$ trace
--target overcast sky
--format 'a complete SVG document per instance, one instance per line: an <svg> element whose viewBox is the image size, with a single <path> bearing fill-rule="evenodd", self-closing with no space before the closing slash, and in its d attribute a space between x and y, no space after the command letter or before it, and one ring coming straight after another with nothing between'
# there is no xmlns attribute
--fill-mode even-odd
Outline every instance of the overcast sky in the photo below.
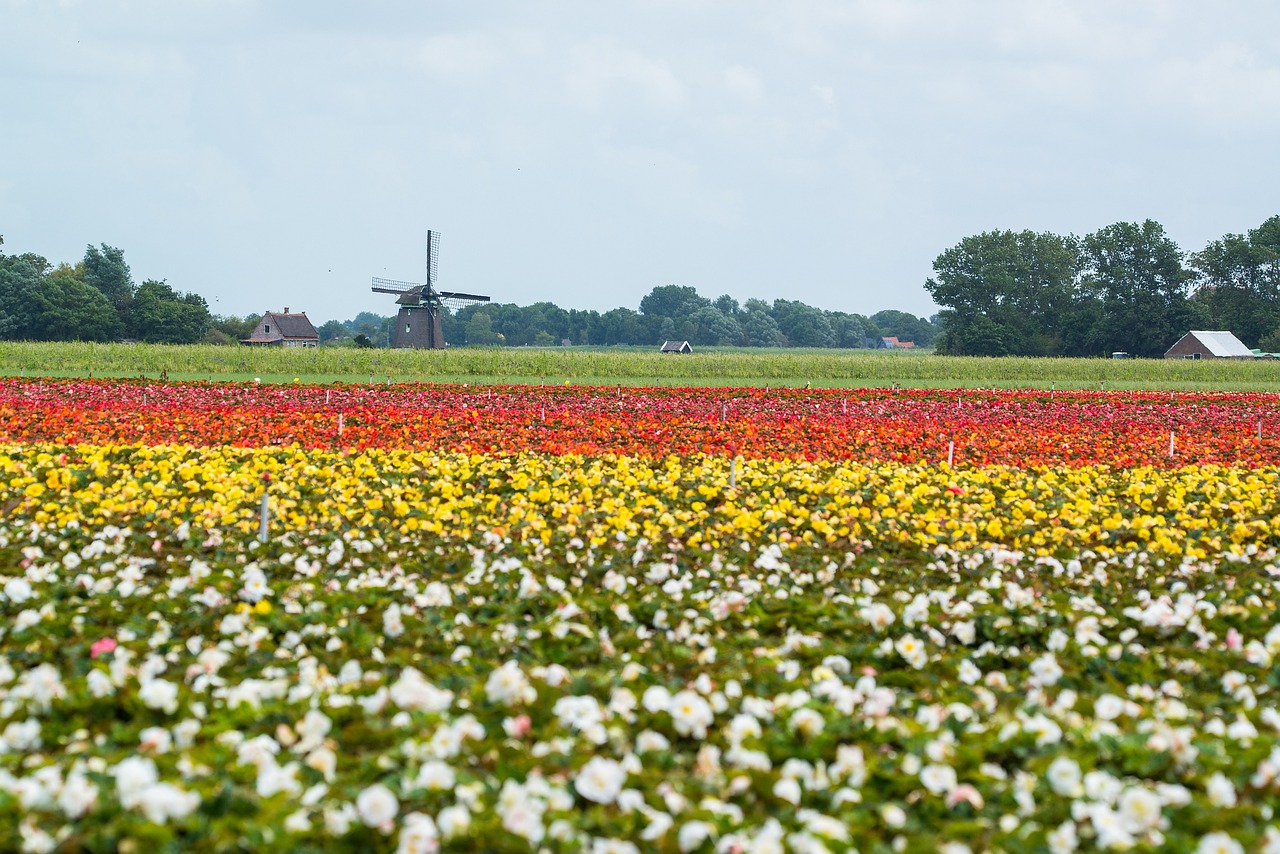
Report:
<svg viewBox="0 0 1280 854"><path fill-rule="evenodd" d="M923 287L937 255L966 236L998 228L1084 234L1118 221L1157 220L1187 252L1280 214L1280 3L1183 0L792 0L365 2L234 0L0 0L0 250L75 262L90 243L121 247L137 282L152 277L206 297L216 314L248 314L288 306L320 321L394 309L392 298L369 292L370 275L421 281L425 229L442 232L439 285L521 304L544 300L575 308L633 307L658 284L692 285L707 297L799 299L822 308L870 314L889 307L926 315L936 310Z"/></svg>

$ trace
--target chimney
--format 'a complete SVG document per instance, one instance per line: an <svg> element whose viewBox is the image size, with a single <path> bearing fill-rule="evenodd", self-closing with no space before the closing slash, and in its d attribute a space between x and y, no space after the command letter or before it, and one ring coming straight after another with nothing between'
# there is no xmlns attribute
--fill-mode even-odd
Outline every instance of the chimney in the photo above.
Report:
<svg viewBox="0 0 1280 854"><path fill-rule="evenodd" d="M289 307L285 306L284 309L283 313L287 315L289 312Z"/></svg>

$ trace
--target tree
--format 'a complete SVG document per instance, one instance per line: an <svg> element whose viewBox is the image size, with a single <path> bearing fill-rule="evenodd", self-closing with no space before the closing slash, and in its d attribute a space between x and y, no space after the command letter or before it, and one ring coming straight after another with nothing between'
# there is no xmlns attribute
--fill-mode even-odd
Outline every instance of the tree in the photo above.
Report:
<svg viewBox="0 0 1280 854"><path fill-rule="evenodd" d="M490 316L486 312L476 311L471 317L466 327L466 342L468 346L487 346L496 344L499 340L497 334L493 331Z"/></svg>
<svg viewBox="0 0 1280 854"><path fill-rule="evenodd" d="M735 318L741 311L738 301L728 294L724 294L716 298L713 303L714 307L730 318Z"/></svg>
<svg viewBox="0 0 1280 854"><path fill-rule="evenodd" d="M710 301L698 295L697 290L689 286L679 286L674 284L656 287L640 301L640 313L676 319L691 316L697 309L711 305Z"/></svg>
<svg viewBox="0 0 1280 854"><path fill-rule="evenodd" d="M103 293L79 280L68 276L53 276L42 281L32 292L31 334L36 340L53 341L112 341L122 337L125 328L114 307Z"/></svg>
<svg viewBox="0 0 1280 854"><path fill-rule="evenodd" d="M122 250L102 244L100 249L89 245L84 256L84 281L104 295L114 307L121 320L128 326L134 292L134 286L129 268L124 259Z"/></svg>
<svg viewBox="0 0 1280 854"><path fill-rule="evenodd" d="M200 340L212 325L212 318L203 297L190 293L178 294L165 281L147 280L135 292L131 305L130 330L133 337L146 343L194 343Z"/></svg>
<svg viewBox="0 0 1280 854"><path fill-rule="evenodd" d="M1280 216L1274 216L1246 235L1229 234L1188 258L1196 273L1194 301L1205 307L1209 315L1209 322L1214 328L1232 331L1248 346L1260 346L1261 338L1280 326Z"/></svg>
<svg viewBox="0 0 1280 854"><path fill-rule="evenodd" d="M960 355L1064 355L1064 321L1066 311L1077 295L1080 260L1079 242L1073 237L1062 237L1048 233L993 231L970 237L939 255L933 264L935 275L924 284L936 303L945 307L941 314L947 328L937 343L939 352Z"/></svg>
<svg viewBox="0 0 1280 854"><path fill-rule="evenodd" d="M322 324L318 329L321 343L334 341L346 337L348 333L346 327L342 322L335 320L329 320Z"/></svg>
<svg viewBox="0 0 1280 854"><path fill-rule="evenodd" d="M1186 332L1195 313L1188 303L1187 289L1192 275L1182 265L1182 252L1157 222L1147 220L1140 224L1123 222L1114 224L1087 236L1082 243L1085 265L1084 290L1100 299L1102 310L1101 327L1106 350L1128 352L1137 356L1158 357Z"/></svg>
<svg viewBox="0 0 1280 854"><path fill-rule="evenodd" d="M0 338L11 339L24 339L33 336L32 319L34 311L33 294L42 282L49 265L46 260L38 256L28 254L20 256L0 256Z"/></svg>
<svg viewBox="0 0 1280 854"><path fill-rule="evenodd" d="M707 305L694 312L690 319L696 326L696 330L688 340L696 344L726 346L737 346L743 344L743 332L737 321L714 306Z"/></svg>
<svg viewBox="0 0 1280 854"><path fill-rule="evenodd" d="M800 302L779 299L774 301L771 313L785 338L787 346L819 348L832 347L836 345L836 336L827 317L821 310Z"/></svg>
<svg viewBox="0 0 1280 854"><path fill-rule="evenodd" d="M748 308L744 313L741 322L747 341L748 346L759 347L780 347L785 345L785 339L777 323L769 313L767 304L759 300L752 300L747 302ZM752 306L753 302L760 305Z"/></svg>

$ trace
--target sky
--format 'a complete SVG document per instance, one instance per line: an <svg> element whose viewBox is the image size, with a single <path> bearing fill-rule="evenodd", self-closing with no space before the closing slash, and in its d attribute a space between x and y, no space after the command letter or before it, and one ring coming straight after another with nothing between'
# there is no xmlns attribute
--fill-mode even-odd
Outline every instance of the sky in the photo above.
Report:
<svg viewBox="0 0 1280 854"><path fill-rule="evenodd" d="M707 297L795 299L826 309L867 314L890 308L927 316L937 310L924 287L936 256L972 234L1008 229L1084 235L1116 222L1154 219L1185 252L1280 214L1280 4L1270 0L850 0L503 0L456 2L425 0L0 0L0 251L75 263L92 243L121 248L137 282L155 278L205 297L214 313L242 315L289 307L319 322L394 311L393 297L370 293L370 276L422 281L426 229L441 233L438 286L523 305L544 300L579 309L633 308L656 285L689 285Z"/></svg>

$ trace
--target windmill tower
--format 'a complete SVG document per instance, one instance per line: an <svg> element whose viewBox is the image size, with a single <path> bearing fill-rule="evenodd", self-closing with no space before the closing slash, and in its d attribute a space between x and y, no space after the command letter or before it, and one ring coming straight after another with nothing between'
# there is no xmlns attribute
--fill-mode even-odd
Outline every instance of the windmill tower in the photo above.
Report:
<svg viewBox="0 0 1280 854"><path fill-rule="evenodd" d="M442 329L441 312L447 308L458 309L470 304L489 302L491 297L471 294L437 291L435 285L437 276L439 233L428 230L426 240L426 282L422 284L372 277L372 292L398 295L396 302L400 307L396 320L391 343L392 348L442 349L446 346Z"/></svg>

